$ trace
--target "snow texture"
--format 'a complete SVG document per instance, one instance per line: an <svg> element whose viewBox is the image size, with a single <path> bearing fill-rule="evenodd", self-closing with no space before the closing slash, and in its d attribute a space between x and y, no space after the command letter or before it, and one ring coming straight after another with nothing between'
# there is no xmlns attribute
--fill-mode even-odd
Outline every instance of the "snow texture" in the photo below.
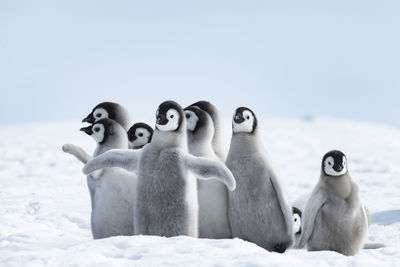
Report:
<svg viewBox="0 0 400 267"><path fill-rule="evenodd" d="M359 186L361 198L372 213L372 222L368 235L368 242L384 243L387 247L375 250L363 250L355 256L347 257L330 251L314 252L291 249L283 254L271 253L253 244L239 239L224 240L195 239L187 237L168 238L147 236L115 237L93 241L90 230L90 201L85 177L81 172L83 165L70 155L63 153L61 147L65 142L79 145L91 153L95 146L94 141L78 131L81 123L27 124L0 128L0 266L68 266L72 265L87 266L157 266L161 265L180 266L336 266L400 266L400 130L387 126L323 118L300 120L267 118L259 121L264 145L275 164L275 168L280 174L291 201L313 189L319 177L322 156L329 150L340 149L347 155L350 175ZM225 142L228 146L230 139L230 119L223 121L226 127Z"/></svg>

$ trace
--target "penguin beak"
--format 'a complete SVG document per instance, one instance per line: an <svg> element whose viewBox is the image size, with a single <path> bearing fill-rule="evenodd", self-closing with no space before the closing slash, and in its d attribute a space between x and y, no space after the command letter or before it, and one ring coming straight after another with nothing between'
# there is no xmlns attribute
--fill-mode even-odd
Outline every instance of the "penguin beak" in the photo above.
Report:
<svg viewBox="0 0 400 267"><path fill-rule="evenodd" d="M87 117L82 120L82 124L83 122L94 123L95 121L95 120L93 116L93 113L90 113Z"/></svg>
<svg viewBox="0 0 400 267"><path fill-rule="evenodd" d="M92 135L93 134L92 127L92 126L87 126L89 127L84 127L79 130L82 131L89 135Z"/></svg>
<svg viewBox="0 0 400 267"><path fill-rule="evenodd" d="M239 123L241 123L245 120L241 113L236 113L234 117L234 122L238 124Z"/></svg>
<svg viewBox="0 0 400 267"><path fill-rule="evenodd" d="M165 114L158 114L156 121L156 124L160 125L164 125L168 123L168 119L166 118Z"/></svg>
<svg viewBox="0 0 400 267"><path fill-rule="evenodd" d="M134 131L128 131L128 139L130 142L134 142L137 138Z"/></svg>
<svg viewBox="0 0 400 267"><path fill-rule="evenodd" d="M343 168L342 164L335 164L333 168L336 172L341 172Z"/></svg>

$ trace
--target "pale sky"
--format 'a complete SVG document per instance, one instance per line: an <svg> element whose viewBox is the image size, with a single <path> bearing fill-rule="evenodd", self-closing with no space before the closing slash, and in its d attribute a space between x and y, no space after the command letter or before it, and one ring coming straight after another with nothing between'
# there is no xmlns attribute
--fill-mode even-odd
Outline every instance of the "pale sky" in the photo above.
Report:
<svg viewBox="0 0 400 267"><path fill-rule="evenodd" d="M159 103L172 98L185 106L200 99L211 100L225 116L230 116L236 107L244 105L253 109L258 116L300 117L314 115L368 121L400 126L400 1L180 1L0 1L0 124L83 119L97 102L108 101L119 102L131 112L134 121L153 116Z"/></svg>

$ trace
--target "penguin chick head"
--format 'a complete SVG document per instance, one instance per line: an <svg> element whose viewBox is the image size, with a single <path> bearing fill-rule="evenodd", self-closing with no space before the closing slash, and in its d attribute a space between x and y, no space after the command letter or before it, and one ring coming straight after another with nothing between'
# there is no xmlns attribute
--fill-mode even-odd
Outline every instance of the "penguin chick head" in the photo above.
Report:
<svg viewBox="0 0 400 267"><path fill-rule="evenodd" d="M118 126L121 127L118 123L110 119L101 119L92 125L85 127L81 128L80 131L83 131L94 139L97 143L102 144L107 141L108 138L115 135L118 129Z"/></svg>
<svg viewBox="0 0 400 267"><path fill-rule="evenodd" d="M232 124L233 133L248 133L253 134L257 127L257 119L253 111L248 108L244 107L240 107L238 108L237 108L234 114Z"/></svg>
<svg viewBox="0 0 400 267"><path fill-rule="evenodd" d="M200 110L199 109L192 107L188 107L184 110L187 123L187 130L191 132L194 132L196 128L199 121L199 115L196 111Z"/></svg>
<svg viewBox="0 0 400 267"><path fill-rule="evenodd" d="M119 104L111 102L102 102L97 105L93 108L91 113L85 118L81 121L84 122L93 123L101 119L106 118L115 119L116 115L118 109L122 108Z"/></svg>
<svg viewBox="0 0 400 267"><path fill-rule="evenodd" d="M215 106L208 101L199 101L197 102L192 104L188 107L195 107L200 109L206 112L210 115L213 120L217 117L218 112Z"/></svg>
<svg viewBox="0 0 400 267"><path fill-rule="evenodd" d="M184 113L182 107L177 103L173 101L166 101L161 104L160 104L156 113L156 128L160 131L167 132L171 132L179 130L181 127L182 122L184 118Z"/></svg>
<svg viewBox="0 0 400 267"><path fill-rule="evenodd" d="M334 176L336 177L341 176L347 173L347 159L344 153L340 151L336 150L334 150L325 154L322 161L322 169L326 176Z"/></svg>
<svg viewBox="0 0 400 267"><path fill-rule="evenodd" d="M293 231L295 235L301 234L301 221L302 211L295 207L292 208L293 218Z"/></svg>
<svg viewBox="0 0 400 267"><path fill-rule="evenodd" d="M186 119L188 135L188 140L189 144L197 143L199 144L203 144L207 143L211 144L214 133L214 124L212 119L210 115L205 111L199 108L192 106L190 106L184 109Z"/></svg>
<svg viewBox="0 0 400 267"><path fill-rule="evenodd" d="M200 129L204 126L212 123L212 121L210 115L205 111L199 108L192 106L190 106L184 109L184 110L187 123L187 130L191 132L195 132Z"/></svg>
<svg viewBox="0 0 400 267"><path fill-rule="evenodd" d="M148 125L144 123L135 123L128 131L128 138L130 142L131 142L134 149L139 149L143 147L145 145L151 142L152 137L153 133L153 129Z"/></svg>

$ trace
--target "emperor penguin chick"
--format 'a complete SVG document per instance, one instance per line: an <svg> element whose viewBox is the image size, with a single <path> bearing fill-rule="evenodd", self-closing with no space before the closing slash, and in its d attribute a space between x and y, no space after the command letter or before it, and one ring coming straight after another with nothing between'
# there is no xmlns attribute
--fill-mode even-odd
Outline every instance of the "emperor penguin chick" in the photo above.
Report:
<svg viewBox="0 0 400 267"><path fill-rule="evenodd" d="M236 180L237 184L236 190L229 193L229 217L231 225L233 237L238 237L256 244L270 251L274 251L282 253L292 244L293 239L292 220L293 222L292 210L287 200L278 178L270 164L262 146L260 138L257 119L254 113L250 109L243 107L239 107L235 112L232 124L233 134L229 151L226 163L227 167L231 170Z"/></svg>
<svg viewBox="0 0 400 267"><path fill-rule="evenodd" d="M293 217L293 230L294 238L293 247L297 248L301 233L301 223L302 211L294 206L292 207Z"/></svg>
<svg viewBox="0 0 400 267"><path fill-rule="evenodd" d="M96 239L120 235L133 235L134 231L133 218L133 211L134 199L136 188L136 175L119 168L104 168L99 172L90 174L86 177L91 198L91 204L92 208L91 215L91 227L93 238ZM92 125L81 129L83 131L94 139L98 144L93 156L96 157L111 149L128 149L128 138L125 129L116 122L110 119L101 119ZM67 144L63 146L64 152L70 153L84 163L92 159L84 150L77 146Z"/></svg>
<svg viewBox="0 0 400 267"><path fill-rule="evenodd" d="M151 142L152 137L153 133L153 129L148 125L145 123L135 123L128 131L128 137L130 144L130 148L135 149L140 149L147 144Z"/></svg>
<svg viewBox="0 0 400 267"><path fill-rule="evenodd" d="M226 150L223 143L222 138L222 125L219 111L218 110L213 104L207 101L199 101L189 106L192 107L197 107L204 111L208 113L213 121L214 131L212 139L212 147L215 153L221 161L225 161L226 157Z"/></svg>
<svg viewBox="0 0 400 267"><path fill-rule="evenodd" d="M368 223L368 217L366 213L365 208L360 201L358 187L352 180L348 172L347 165L347 157L340 151L334 150L325 154L322 160L321 173L319 181L312 193L306 205L302 218L302 231L299 243L299 247L307 246L308 251L331 250L346 255L355 255L362 247L367 233Z"/></svg>
<svg viewBox="0 0 400 267"><path fill-rule="evenodd" d="M108 118L118 122L127 132L131 124L132 126L130 116L127 110L122 106L116 103L110 102L102 102L97 105L93 108L91 113L85 118L81 121L83 122L87 122L91 124L92 124L97 121L104 118Z"/></svg>
<svg viewBox="0 0 400 267"><path fill-rule="evenodd" d="M137 192L135 202L135 214L134 218L135 234L144 235L155 235L168 237L182 235L186 235L194 237L198 237L198 214L197 185L195 177L205 179L217 178L223 181L230 190L234 190L236 184L231 172L221 162L201 157L196 157L189 154L187 147L186 121L184 112L180 105L173 101L166 101L159 105L156 115L156 125L152 141L141 150L120 150L110 151L88 162L83 169L84 173L89 173L108 166L120 167L132 171L138 170L138 177Z"/></svg>
<svg viewBox="0 0 400 267"><path fill-rule="evenodd" d="M223 183L215 179L207 180L197 180L199 208L199 238L231 238L231 232L228 214L228 191ZM188 147L191 155L205 157L215 160L219 160L212 148L212 138L214 133L214 129L212 120L208 113L196 107L186 107L185 112L187 123Z"/></svg>
<svg viewBox="0 0 400 267"><path fill-rule="evenodd" d="M293 227L294 241L292 245L293 248L299 248L299 244L300 236L302 231L301 226L302 218L302 214L309 197L310 197L310 193L306 193L295 199L292 203L293 221Z"/></svg>

